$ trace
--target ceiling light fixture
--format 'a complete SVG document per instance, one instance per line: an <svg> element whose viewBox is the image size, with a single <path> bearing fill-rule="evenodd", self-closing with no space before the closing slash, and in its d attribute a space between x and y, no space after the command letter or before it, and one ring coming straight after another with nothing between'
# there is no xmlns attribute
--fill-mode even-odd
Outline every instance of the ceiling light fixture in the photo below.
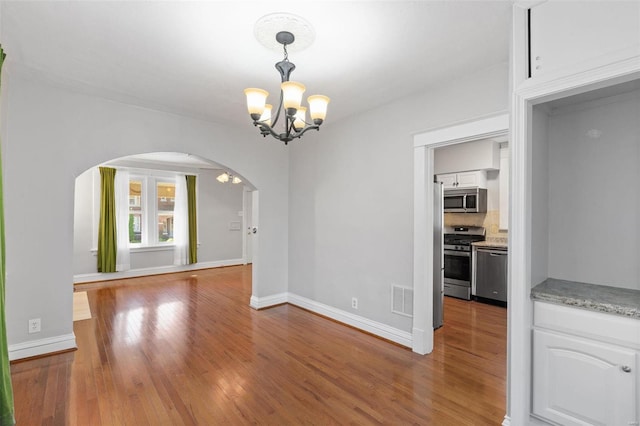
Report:
<svg viewBox="0 0 640 426"><path fill-rule="evenodd" d="M232 184L238 184L242 182L242 180L238 177L233 175L226 172L225 172L221 174L216 178L220 183L225 183L231 181Z"/></svg>
<svg viewBox="0 0 640 426"><path fill-rule="evenodd" d="M263 137L270 135L286 144L292 140L300 137L309 130L314 129L318 130L325 119L327 110L327 106L330 100L326 95L313 95L308 97L309 111L313 123L306 123L306 115L307 107L301 106L302 96L305 90L305 86L299 82L289 81L290 74L295 69L295 65L288 60L287 45L292 44L295 40L294 34L288 31L281 31L276 34L276 41L283 45L284 59L274 65L281 75L280 102L274 119L272 121L272 105L266 103L268 92L262 89L254 88L248 88L244 90L247 100L247 108L255 126L259 128ZM274 130L283 109L284 109L284 130L281 134Z"/></svg>

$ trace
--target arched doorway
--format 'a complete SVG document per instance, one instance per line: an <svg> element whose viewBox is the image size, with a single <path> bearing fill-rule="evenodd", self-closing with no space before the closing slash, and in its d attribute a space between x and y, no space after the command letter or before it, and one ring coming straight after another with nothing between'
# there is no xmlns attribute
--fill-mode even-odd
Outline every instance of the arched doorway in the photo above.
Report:
<svg viewBox="0 0 640 426"><path fill-rule="evenodd" d="M258 203L252 200L258 196L255 186L242 175L230 168L208 159L186 153L170 152L155 152L122 157L108 161L90 168L76 177L74 196L74 283L102 280L108 280L233 265L252 263L254 243L252 239L257 237L257 233L247 232L247 228L257 229ZM96 267L97 233L100 185L99 166L107 166L126 171L130 177L129 194L129 236L131 264L129 269L111 273L98 273ZM173 265L173 217L175 186L175 177L182 174L196 175L198 223L198 262L193 265Z"/></svg>

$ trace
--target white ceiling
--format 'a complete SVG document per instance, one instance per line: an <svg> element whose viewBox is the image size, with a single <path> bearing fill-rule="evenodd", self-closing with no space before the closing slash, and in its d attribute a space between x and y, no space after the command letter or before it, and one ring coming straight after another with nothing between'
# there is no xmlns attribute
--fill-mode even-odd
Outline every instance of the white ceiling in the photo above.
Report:
<svg viewBox="0 0 640 426"><path fill-rule="evenodd" d="M2 31L0 35L9 61L31 73L108 98L215 121L251 126L245 107L243 91L244 87L260 87L269 91L272 104L278 90L279 76L273 65L282 59L282 52L265 49L254 37L254 23L261 17L272 12L290 12L305 18L315 29L315 42L304 51L290 53L289 58L297 67L291 78L307 85L307 94L321 93L332 98L325 127L358 111L367 110L405 96L508 60L511 1L418 1L332 2L328 1L262 2L149 1L143 2L92 1L12 2L2 1Z"/></svg>

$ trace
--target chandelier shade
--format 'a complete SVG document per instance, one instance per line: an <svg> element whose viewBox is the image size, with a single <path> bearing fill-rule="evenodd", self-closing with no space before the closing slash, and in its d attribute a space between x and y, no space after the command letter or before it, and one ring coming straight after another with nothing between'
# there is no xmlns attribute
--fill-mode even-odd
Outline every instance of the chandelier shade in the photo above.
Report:
<svg viewBox="0 0 640 426"><path fill-rule="evenodd" d="M327 108L329 101L329 97L322 95L313 95L308 97L307 101L309 105L309 110L311 118L315 124L322 124L326 116Z"/></svg>
<svg viewBox="0 0 640 426"><path fill-rule="evenodd" d="M307 108L305 107L299 107L296 112L294 121L293 125L295 130L299 131L303 128L304 128L306 121L306 114Z"/></svg>
<svg viewBox="0 0 640 426"><path fill-rule="evenodd" d="M271 126L271 115L273 106L270 104L266 104L264 108L263 114L259 117L259 121L269 126Z"/></svg>
<svg viewBox="0 0 640 426"><path fill-rule="evenodd" d="M253 88L248 88L244 90L247 100L247 105L248 111L252 118L259 119L265 108L267 98L269 93L263 89Z"/></svg>
<svg viewBox="0 0 640 426"><path fill-rule="evenodd" d="M281 88L283 95L283 104L285 109L297 109L301 106L303 93L306 89L304 85L300 83L292 81L286 81L281 84Z"/></svg>
<svg viewBox="0 0 640 426"><path fill-rule="evenodd" d="M330 100L326 95L312 95L307 98L308 108L302 105L303 95L306 89L305 85L299 82L289 80L291 72L295 69L295 65L288 60L287 45L293 43L295 38L291 32L283 31L276 34L276 41L283 45L284 59L274 65L281 76L280 102L273 117L273 106L267 103L268 91L256 88L248 88L244 90L247 102L247 108L254 125L259 128L261 134L265 137L269 135L287 144L292 140L300 137L310 129L319 130L320 125L324 122L327 112L327 107ZM282 130L278 131L274 128L278 122L282 111L284 116ZM307 109L310 113L312 124L306 121Z"/></svg>

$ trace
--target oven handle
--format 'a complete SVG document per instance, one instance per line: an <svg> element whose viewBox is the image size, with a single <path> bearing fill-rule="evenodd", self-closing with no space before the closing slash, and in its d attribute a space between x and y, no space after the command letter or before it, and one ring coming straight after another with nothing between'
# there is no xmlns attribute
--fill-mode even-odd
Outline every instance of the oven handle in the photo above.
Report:
<svg viewBox="0 0 640 426"><path fill-rule="evenodd" d="M444 255L447 255L461 257L470 257L470 252L461 251L445 250L444 251Z"/></svg>

